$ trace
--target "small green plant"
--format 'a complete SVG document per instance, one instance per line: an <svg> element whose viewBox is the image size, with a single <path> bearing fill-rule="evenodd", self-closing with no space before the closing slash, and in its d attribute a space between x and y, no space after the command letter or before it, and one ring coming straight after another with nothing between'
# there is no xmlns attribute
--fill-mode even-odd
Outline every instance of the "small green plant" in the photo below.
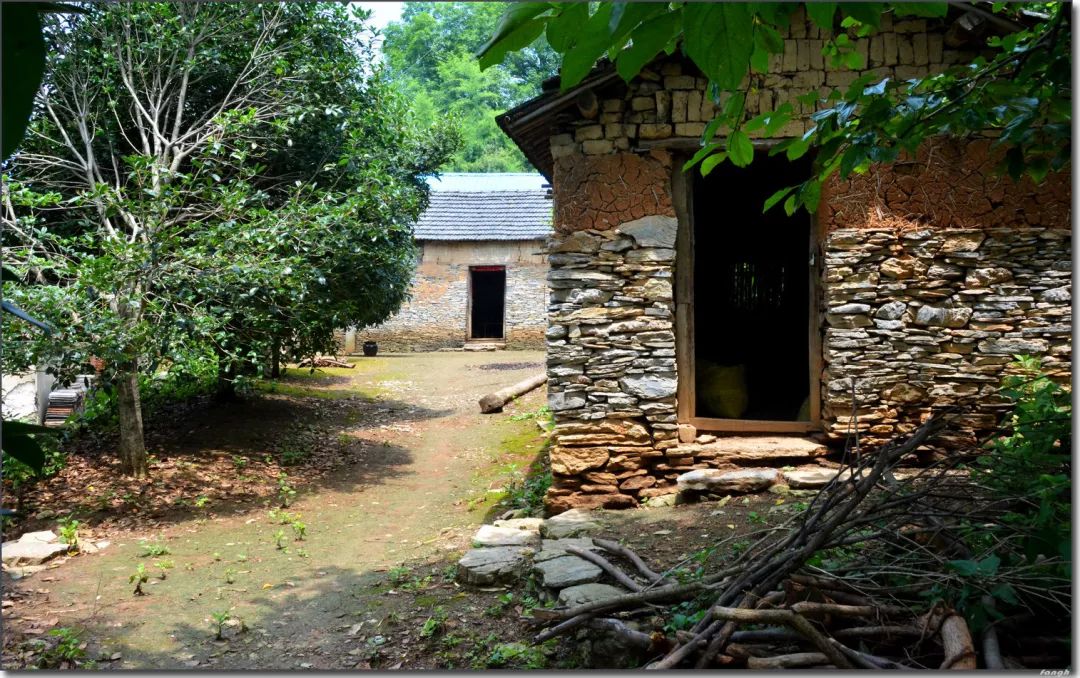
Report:
<svg viewBox="0 0 1080 678"><path fill-rule="evenodd" d="M235 560L239 563L243 563L247 561L247 555L245 554L239 554Z"/></svg>
<svg viewBox="0 0 1080 678"><path fill-rule="evenodd" d="M56 643L47 649L38 657L37 668L44 669L60 668L66 663L74 664L85 658L86 652L78 632L68 627L60 627L49 630L47 635L56 639Z"/></svg>
<svg viewBox="0 0 1080 678"><path fill-rule="evenodd" d="M756 524L766 524L766 517L762 515L755 511L751 511L747 513L747 517L750 522Z"/></svg>
<svg viewBox="0 0 1080 678"><path fill-rule="evenodd" d="M216 631L215 640L221 641L225 640L222 634L224 625L232 618L230 613L228 610L211 612L211 625Z"/></svg>
<svg viewBox="0 0 1080 678"><path fill-rule="evenodd" d="M203 508L207 506L210 502L209 497L203 495L196 498L193 505L197 508Z"/></svg>
<svg viewBox="0 0 1080 678"><path fill-rule="evenodd" d="M147 583L148 579L148 575L144 563L139 563L136 568L135 572L129 576L129 584L134 582L135 586L133 593L135 595L146 595L142 588L143 584Z"/></svg>
<svg viewBox="0 0 1080 678"><path fill-rule="evenodd" d="M529 411L511 415L510 420L513 421L523 421L535 419L540 420L544 420L551 417L551 410L546 404L534 411Z"/></svg>
<svg viewBox="0 0 1080 678"><path fill-rule="evenodd" d="M283 452L281 456L282 465L289 466L298 465L305 461L310 455L309 451L302 449L290 449Z"/></svg>
<svg viewBox="0 0 1080 678"><path fill-rule="evenodd" d="M420 630L420 637L425 638L432 638L441 630L447 617L444 607L438 606L434 610L431 616L426 619Z"/></svg>
<svg viewBox="0 0 1080 678"><path fill-rule="evenodd" d="M78 529L81 524L81 522L70 517L68 519L60 521L58 524L59 538L60 542L73 546L78 547Z"/></svg>
<svg viewBox="0 0 1080 678"><path fill-rule="evenodd" d="M154 566L160 570L159 578L162 580L165 580L167 576L167 570L174 568L174 564L172 560L167 559L163 560L154 562Z"/></svg>
<svg viewBox="0 0 1080 678"><path fill-rule="evenodd" d="M157 557L170 554L168 547L157 542L149 543L145 541L140 541L140 546L142 550L140 557Z"/></svg>
<svg viewBox="0 0 1080 678"><path fill-rule="evenodd" d="M227 567L224 572L224 576L227 584L234 584L235 582L236 570L230 567Z"/></svg>
<svg viewBox="0 0 1080 678"><path fill-rule="evenodd" d="M211 554L215 562L219 562L223 559L222 558L221 554L219 552L215 552Z"/></svg>
<svg viewBox="0 0 1080 678"><path fill-rule="evenodd" d="M388 571L388 580L393 585L399 585L407 582L412 571L408 568L399 566L392 568Z"/></svg>
<svg viewBox="0 0 1080 678"><path fill-rule="evenodd" d="M239 473L243 471L249 464L249 460L245 457L237 455L232 455L232 461L237 472Z"/></svg>
<svg viewBox="0 0 1080 678"><path fill-rule="evenodd" d="M411 577L409 580L401 585L401 590L408 592L420 591L425 590L429 586L432 579L432 575L428 575L422 578L418 576Z"/></svg>
<svg viewBox="0 0 1080 678"><path fill-rule="evenodd" d="M278 475L278 498L282 508L289 508L296 495L296 491L288 482L288 475L283 472Z"/></svg>
<svg viewBox="0 0 1080 678"><path fill-rule="evenodd" d="M290 523L295 536L295 540L300 541L304 541L306 534L306 524L299 520L295 520Z"/></svg>
<svg viewBox="0 0 1080 678"><path fill-rule="evenodd" d="M454 581L457 576L457 566L453 564L449 564L442 569L441 578L444 583L449 583Z"/></svg>
<svg viewBox="0 0 1080 678"><path fill-rule="evenodd" d="M309 554L307 550L302 548L298 548L296 552L297 556L301 558L308 558L310 554Z"/></svg>
<svg viewBox="0 0 1080 678"><path fill-rule="evenodd" d="M283 550L286 548L287 540L286 535L283 529L280 529L275 532L274 537L275 542L278 550Z"/></svg>

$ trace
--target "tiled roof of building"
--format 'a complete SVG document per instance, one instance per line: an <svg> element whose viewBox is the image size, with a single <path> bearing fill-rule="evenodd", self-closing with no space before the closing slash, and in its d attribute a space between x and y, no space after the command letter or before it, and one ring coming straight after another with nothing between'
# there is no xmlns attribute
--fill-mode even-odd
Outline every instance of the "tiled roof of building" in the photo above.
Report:
<svg viewBox="0 0 1080 678"><path fill-rule="evenodd" d="M548 189L542 187L542 176L528 175L537 188L518 190L482 190L486 175L478 174L467 180L455 181L453 190L432 186L429 206L415 226L415 237L419 240L432 240L479 241L502 240L506 241L542 239L550 235L552 228L552 202ZM498 186L499 182L493 181L492 186Z"/></svg>

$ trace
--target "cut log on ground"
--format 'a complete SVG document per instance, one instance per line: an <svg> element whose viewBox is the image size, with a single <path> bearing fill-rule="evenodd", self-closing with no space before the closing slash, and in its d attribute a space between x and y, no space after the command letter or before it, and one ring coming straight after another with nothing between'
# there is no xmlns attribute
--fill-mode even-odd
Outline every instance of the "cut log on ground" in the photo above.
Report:
<svg viewBox="0 0 1080 678"><path fill-rule="evenodd" d="M486 414L500 412L507 403L533 390L546 383L547 379L546 373L540 373L513 385L482 397L479 402L481 413Z"/></svg>
<svg viewBox="0 0 1080 678"><path fill-rule="evenodd" d="M334 367L351 369L356 366L349 362L330 357L323 356L319 356L314 358L307 358L302 360L297 363L298 367Z"/></svg>

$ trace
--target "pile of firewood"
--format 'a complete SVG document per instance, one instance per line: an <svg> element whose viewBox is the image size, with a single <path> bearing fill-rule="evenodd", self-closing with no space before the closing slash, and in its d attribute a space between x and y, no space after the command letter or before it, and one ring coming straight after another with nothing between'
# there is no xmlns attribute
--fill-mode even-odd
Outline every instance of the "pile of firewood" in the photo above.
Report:
<svg viewBox="0 0 1080 678"><path fill-rule="evenodd" d="M901 459L920 448L945 428L952 412L933 416L908 437L848 460L849 476L841 474L817 495L806 510L765 535L721 570L692 581L678 583L668 578L678 565L661 574L653 571L633 551L612 542L594 540L609 556L572 548L568 550L597 564L631 592L567 609L535 610L532 619L544 628L535 638L536 643L586 628L613 634L647 658L646 668L762 668L953 669L1030 667L1013 633L1008 633L1012 656L1003 655L998 629L1017 625L1018 619L1000 619L980 630L976 641L963 615L933 595L932 586L953 576L947 565L953 559L975 557L950 530L949 518L971 503L971 491L956 471L959 459L943 461L899 482L891 472ZM705 615L688 631L643 633L627 623L630 619L656 615L658 605L695 601ZM839 547L865 554L842 568L825 571L807 563L816 555ZM1068 665L1067 644L1043 649L1038 662L1045 666ZM1068 615L1068 581L1046 595ZM633 577L614 564L615 559L627 562ZM896 584L906 576L910 584Z"/></svg>
<svg viewBox="0 0 1080 678"><path fill-rule="evenodd" d="M318 356L313 358L305 358L297 363L298 367L323 367L354 368L355 364L331 357L322 356Z"/></svg>

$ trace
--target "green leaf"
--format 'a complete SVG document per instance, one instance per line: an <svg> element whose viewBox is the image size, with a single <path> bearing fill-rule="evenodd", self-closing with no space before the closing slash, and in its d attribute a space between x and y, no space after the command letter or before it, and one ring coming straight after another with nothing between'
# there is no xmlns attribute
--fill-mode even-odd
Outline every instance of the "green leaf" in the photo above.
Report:
<svg viewBox="0 0 1080 678"><path fill-rule="evenodd" d="M749 5L741 3L689 3L684 6L684 46L687 54L704 73L722 89L732 89L737 88L747 72L754 44L753 15Z"/></svg>
<svg viewBox="0 0 1080 678"><path fill-rule="evenodd" d="M718 165L726 160L728 156L726 152L718 152L707 157L701 164L701 172L702 176L706 176Z"/></svg>
<svg viewBox="0 0 1080 678"><path fill-rule="evenodd" d="M947 2L902 2L890 4L896 16L900 17L905 16L911 16L932 18L943 17L947 14L949 6Z"/></svg>
<svg viewBox="0 0 1080 678"><path fill-rule="evenodd" d="M677 35L681 17L676 11L664 14L637 27L631 35L632 45L620 52L616 59L616 68L620 76L628 83L648 63L658 54L671 39Z"/></svg>
<svg viewBox="0 0 1080 678"><path fill-rule="evenodd" d="M683 170L685 173L704 158L719 148L719 144L714 143L710 143L697 151L694 156L683 165Z"/></svg>
<svg viewBox="0 0 1080 678"><path fill-rule="evenodd" d="M500 62L507 53L529 45L544 29L544 21L539 21L539 28L535 28L536 18L553 7L553 3L541 2L525 2L523 3L511 3L502 16L493 36L476 52L482 70ZM523 37L533 31L537 31L531 40L522 43Z"/></svg>
<svg viewBox="0 0 1080 678"><path fill-rule="evenodd" d="M806 2L805 5L806 12L810 19L820 28L827 31L833 31L833 19L838 4L834 2Z"/></svg>
<svg viewBox="0 0 1080 678"><path fill-rule="evenodd" d="M45 463L45 453L33 436L39 434L52 435L58 433L53 429L18 421L5 421L0 424L0 437L2 437L2 445L3 453L11 456L32 469L35 474L40 473Z"/></svg>
<svg viewBox="0 0 1080 678"><path fill-rule="evenodd" d="M786 149L786 156L789 161L795 160L803 156L810 149L810 141L801 137L799 138L793 139Z"/></svg>
<svg viewBox="0 0 1080 678"><path fill-rule="evenodd" d="M972 560L952 560L947 563L949 567L962 576L974 576L978 573L979 567L978 563Z"/></svg>
<svg viewBox="0 0 1080 678"><path fill-rule="evenodd" d="M746 133L741 130L734 130L729 136L727 142L727 151L733 164L738 167L747 167L753 160L753 156L754 152L753 145Z"/></svg>
<svg viewBox="0 0 1080 678"><path fill-rule="evenodd" d="M574 43L589 18L587 2L574 2L563 5L560 13L548 21L546 29L546 37L548 42L555 51L565 53Z"/></svg>
<svg viewBox="0 0 1080 678"><path fill-rule="evenodd" d="M844 14L853 18L864 24L870 25L876 28L880 26L881 15L885 8L885 3L859 2L846 2L838 4Z"/></svg>
<svg viewBox="0 0 1080 678"><path fill-rule="evenodd" d="M0 21L2 25L2 92L3 104L0 129L3 138L0 159L7 159L17 149L23 138L32 110L34 98L40 86L46 59L46 53L38 9L34 4L6 2L0 4Z"/></svg>
<svg viewBox="0 0 1080 678"><path fill-rule="evenodd" d="M778 190L765 201L762 212L766 212L776 205L781 200L790 193L795 190L796 186L791 186Z"/></svg>
<svg viewBox="0 0 1080 678"><path fill-rule="evenodd" d="M576 85L587 75L600 56L606 51L609 41L608 25L612 9L612 4L602 4L590 18L580 34L582 38L564 55L560 71L560 88L564 92Z"/></svg>
<svg viewBox="0 0 1080 678"><path fill-rule="evenodd" d="M668 11L668 2L614 2L611 17L609 23L609 30L615 43L623 41L642 24L661 14L678 14L679 10Z"/></svg>
<svg viewBox="0 0 1080 678"><path fill-rule="evenodd" d="M995 554L991 554L979 562L978 567L979 574L986 576L993 576L997 574L1001 561L1000 557Z"/></svg>

